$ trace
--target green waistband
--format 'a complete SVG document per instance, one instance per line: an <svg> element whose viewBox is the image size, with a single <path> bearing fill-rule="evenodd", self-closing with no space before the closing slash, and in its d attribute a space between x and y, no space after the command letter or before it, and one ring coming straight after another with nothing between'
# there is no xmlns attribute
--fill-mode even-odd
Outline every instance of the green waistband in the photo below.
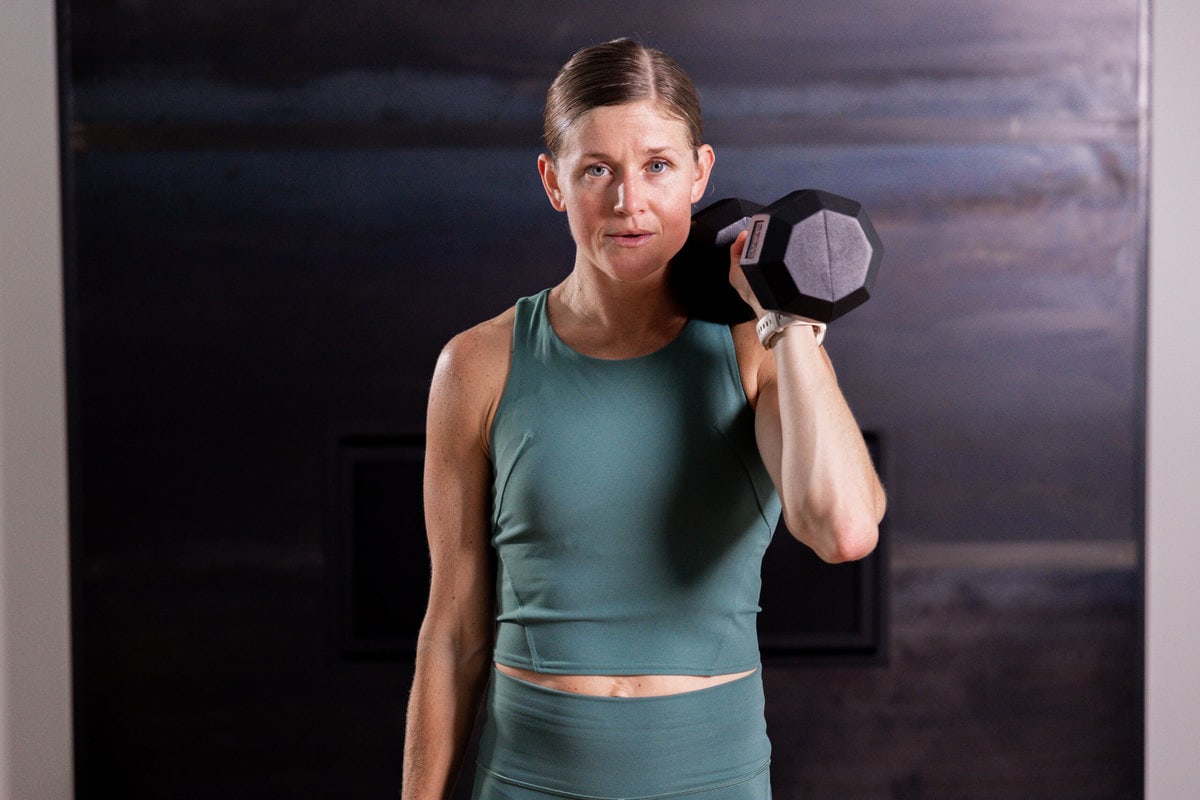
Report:
<svg viewBox="0 0 1200 800"><path fill-rule="evenodd" d="M754 779L769 769L770 749L763 712L761 673L702 690L660 697L619 698L578 695L540 687L494 671L488 694L488 715L480 745L479 768L502 782L568 798L653 798L658 799L731 786Z"/></svg>

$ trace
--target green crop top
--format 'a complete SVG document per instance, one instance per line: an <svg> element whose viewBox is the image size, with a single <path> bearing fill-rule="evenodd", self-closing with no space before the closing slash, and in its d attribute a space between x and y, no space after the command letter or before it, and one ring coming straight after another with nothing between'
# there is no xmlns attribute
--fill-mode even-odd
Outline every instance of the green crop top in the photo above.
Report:
<svg viewBox="0 0 1200 800"><path fill-rule="evenodd" d="M742 388L731 334L727 326L691 319L676 339L653 354L623 361L587 357L563 344L548 322L545 291L517 302L511 371L492 425L492 543L498 556L496 661L506 665L559 674L725 674L755 668L759 663L756 629L762 557L779 517L780 502L756 448L752 413Z"/></svg>

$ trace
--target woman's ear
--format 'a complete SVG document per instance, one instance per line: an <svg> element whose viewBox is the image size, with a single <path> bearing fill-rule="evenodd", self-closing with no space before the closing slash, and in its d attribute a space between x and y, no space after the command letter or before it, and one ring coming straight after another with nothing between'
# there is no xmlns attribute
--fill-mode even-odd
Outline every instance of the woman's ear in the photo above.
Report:
<svg viewBox="0 0 1200 800"><path fill-rule="evenodd" d="M554 162L551 156L542 153L538 159L538 168L544 188L552 206L558 211L565 211L565 207Z"/></svg>
<svg viewBox="0 0 1200 800"><path fill-rule="evenodd" d="M696 172L691 194L691 203L697 203L702 199L706 190L709 177L715 161L715 152L710 145L704 144L697 148L697 154L695 162Z"/></svg>

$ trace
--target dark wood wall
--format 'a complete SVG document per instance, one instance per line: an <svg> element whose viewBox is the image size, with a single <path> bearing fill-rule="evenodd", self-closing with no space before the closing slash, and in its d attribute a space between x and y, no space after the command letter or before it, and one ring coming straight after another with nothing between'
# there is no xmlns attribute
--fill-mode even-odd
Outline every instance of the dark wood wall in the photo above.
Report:
<svg viewBox="0 0 1200 800"><path fill-rule="evenodd" d="M777 798L1126 798L1141 794L1141 523L1145 180L1139 40L1145 0L708 2L595 3L227 2L62 0L68 332L79 797L382 797L398 788L408 663L343 657L338 645L331 453L344 435L420 433L433 360L450 334L565 276L572 252L564 221L547 207L535 171L541 98L556 68L577 46L629 34L672 53L698 81L717 160L711 195L768 200L807 185L863 200L887 247L874 300L835 325L827 344L861 425L879 435L889 493L886 661L862 665L773 658L766 667Z"/></svg>

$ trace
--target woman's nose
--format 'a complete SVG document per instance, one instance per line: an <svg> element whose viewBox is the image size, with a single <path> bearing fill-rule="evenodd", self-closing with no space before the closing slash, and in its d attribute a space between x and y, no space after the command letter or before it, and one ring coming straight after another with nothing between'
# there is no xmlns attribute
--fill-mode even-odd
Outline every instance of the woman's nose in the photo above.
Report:
<svg viewBox="0 0 1200 800"><path fill-rule="evenodd" d="M618 214L633 215L639 213L644 210L644 197L636 177L628 177L617 186L617 198L615 209Z"/></svg>

